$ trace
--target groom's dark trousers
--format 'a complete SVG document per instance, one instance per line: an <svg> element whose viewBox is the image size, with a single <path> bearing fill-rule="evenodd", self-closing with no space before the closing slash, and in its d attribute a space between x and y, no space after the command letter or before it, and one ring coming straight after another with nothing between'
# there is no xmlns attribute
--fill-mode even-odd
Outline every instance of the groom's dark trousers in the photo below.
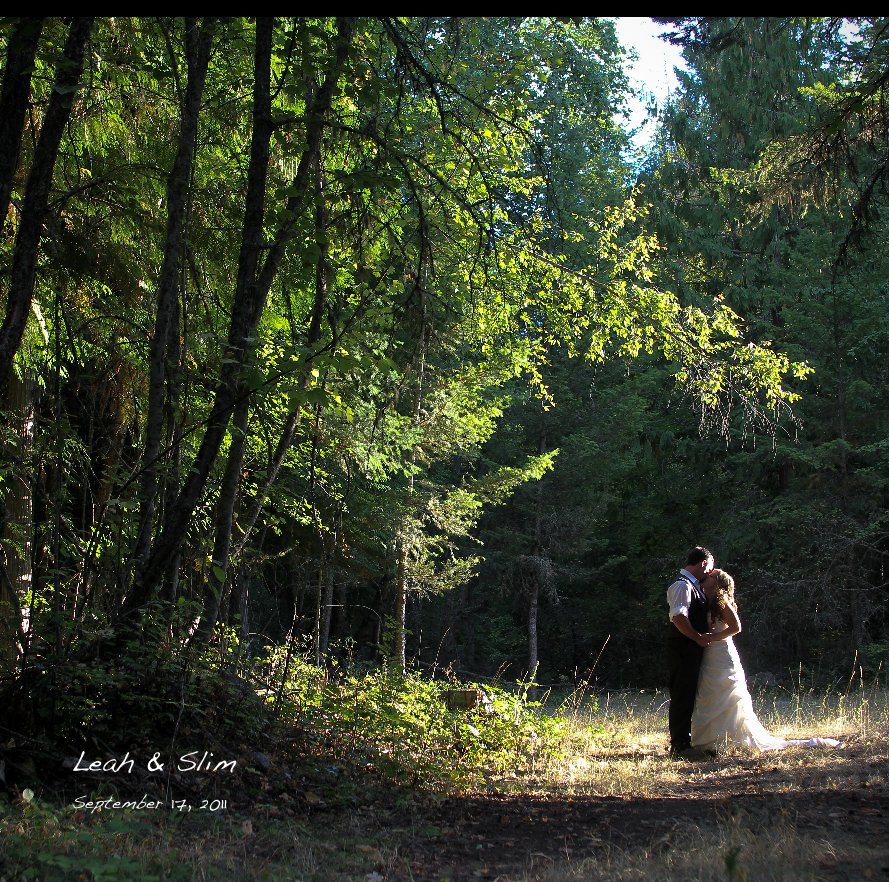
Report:
<svg viewBox="0 0 889 882"><path fill-rule="evenodd" d="M669 728L671 747L671 752L676 753L689 747L691 743L691 720L694 708L700 666L703 652L702 648L679 632L671 623L667 640L667 655L670 697L669 712Z"/></svg>
<svg viewBox="0 0 889 882"><path fill-rule="evenodd" d="M685 636L671 623L667 637L667 658L670 694L669 719L669 728L672 754L683 750L691 745L691 721L694 708L699 672L704 649ZM691 601L688 611L689 621L699 633L708 631L707 600L700 588L691 584Z"/></svg>

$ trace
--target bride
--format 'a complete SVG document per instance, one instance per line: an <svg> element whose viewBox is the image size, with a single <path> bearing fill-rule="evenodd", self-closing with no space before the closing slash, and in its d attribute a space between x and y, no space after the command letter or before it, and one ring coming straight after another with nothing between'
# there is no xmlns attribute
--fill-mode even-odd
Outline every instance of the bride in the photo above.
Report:
<svg viewBox="0 0 889 882"><path fill-rule="evenodd" d="M787 740L771 735L760 722L755 714L743 667L732 637L742 631L734 595L734 581L728 573L714 569L707 577L702 586L710 602L711 644L704 649L691 728L692 745L700 750L712 751L729 741L762 752L796 746L833 747L840 746L837 740L825 738Z"/></svg>

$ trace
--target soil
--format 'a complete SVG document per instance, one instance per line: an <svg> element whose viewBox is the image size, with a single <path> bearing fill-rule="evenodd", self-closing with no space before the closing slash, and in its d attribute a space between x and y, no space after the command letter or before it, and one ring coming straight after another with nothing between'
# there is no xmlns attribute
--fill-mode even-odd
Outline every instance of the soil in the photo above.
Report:
<svg viewBox="0 0 889 882"><path fill-rule="evenodd" d="M220 861L239 870L231 878L280 878L330 882L475 882L480 879L521 882L610 878L600 868L610 861L657 857L695 836L705 838L733 824L744 830L792 830L813 847L810 870L804 877L826 882L889 881L889 733L884 732L831 750L800 750L760 756L736 753L697 763L671 761L665 754L601 755L592 762L641 764L648 776L624 779L641 782L642 791L613 796L595 793L589 784L558 788L521 777L489 782L488 788L463 795L443 795L412 787L396 788L371 770L350 768L342 760L326 762L284 749L239 766L237 775L190 776L196 789L179 793L195 803L226 798L226 812L185 815L172 836L177 845L189 839L199 855L218 842ZM745 871L718 876L733 882L749 879ZM77 815L77 823L99 823L100 815ZM146 780L131 781L136 797L149 786ZM100 788L98 778L80 792ZM188 775L172 782L182 789Z"/></svg>
<svg viewBox="0 0 889 882"><path fill-rule="evenodd" d="M811 764L783 764L773 758L734 755L698 763L683 763L684 784L671 792L648 791L643 795L606 796L555 793L513 784L471 796L438 798L370 791L347 806L334 804L307 789L296 807L307 830L321 848L355 850L366 859L358 876L354 864L347 875L329 877L377 882L466 882L482 879L533 880L540 874L553 879L553 871L617 852L628 854L665 851L683 831L712 829L734 817L753 829L782 824L828 847L817 864L815 878L826 882L889 878L889 746L884 742L846 746ZM665 756L655 762L671 763Z"/></svg>

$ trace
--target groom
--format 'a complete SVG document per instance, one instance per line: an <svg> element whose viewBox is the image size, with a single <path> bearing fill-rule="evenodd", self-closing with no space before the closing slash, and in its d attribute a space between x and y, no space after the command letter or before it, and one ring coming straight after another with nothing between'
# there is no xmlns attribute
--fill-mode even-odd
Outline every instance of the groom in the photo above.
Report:
<svg viewBox="0 0 889 882"><path fill-rule="evenodd" d="M711 641L708 633L707 600L700 583L715 565L712 552L698 545L688 553L684 568L680 570L679 577L667 589L670 623L667 645L667 655L670 695L669 719L670 753L673 757L695 758L691 743L691 723L703 650Z"/></svg>

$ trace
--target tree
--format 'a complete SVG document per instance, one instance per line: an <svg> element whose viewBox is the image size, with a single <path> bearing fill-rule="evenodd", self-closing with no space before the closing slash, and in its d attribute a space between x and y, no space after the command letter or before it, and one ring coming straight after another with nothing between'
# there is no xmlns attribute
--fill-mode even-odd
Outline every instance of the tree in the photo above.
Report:
<svg viewBox="0 0 889 882"><path fill-rule="evenodd" d="M33 67L43 22L42 18L23 18L15 21L13 31L8 41L2 93L0 97L0 213L6 218L15 175L18 165L25 119L30 95L31 72Z"/></svg>
<svg viewBox="0 0 889 882"><path fill-rule="evenodd" d="M837 23L795 19L679 19L677 37L692 68L674 105L667 110L660 150L652 165L650 179L661 233L669 248L666 272L689 292L709 289L751 320L750 333L757 339L769 339L795 359L805 359L814 370L795 412L801 423L788 437L778 433L773 446L751 451L718 449L688 459L685 483L704 473L719 505L697 503L703 518L714 524L715 544L749 584L744 606L760 664L774 667L795 666L803 656L833 667L881 632L883 617L879 600L883 479L870 453L884 434L879 424L885 405L879 393L882 370L869 356L884 338L884 296L879 259L851 256L847 245L867 183L850 186L840 175L830 178L831 206L808 201L811 168L799 160L828 139L818 97L842 92L846 51ZM853 570L863 562L869 577L863 581ZM793 168L799 174L798 187L791 186Z"/></svg>
<svg viewBox="0 0 889 882"><path fill-rule="evenodd" d="M187 525L205 485L237 402L245 393L241 375L252 347L251 342L284 253L309 192L312 166L317 162L322 129L343 64L351 37L351 21L340 19L328 69L320 88L305 104L306 123L305 142L292 186L292 194L287 197L284 218L280 224L264 261L260 260L271 134L273 130L271 99L271 64L274 21L264 19L257 22L256 49L254 69L253 126L237 284L233 300L229 333L213 404L202 441L186 479L143 568L137 575L126 605L127 610L137 609L151 598L183 539Z"/></svg>
<svg viewBox="0 0 889 882"><path fill-rule="evenodd" d="M85 50L93 22L93 18L81 17L72 20L62 56L57 66L54 84L42 123L27 179L17 231L7 294L5 319L0 329L0 385L5 381L21 342L33 295L39 243L42 233L57 154L80 82ZM7 59L10 64L4 77L4 98L8 97L10 102L10 119L5 123L10 129L4 140L13 146L19 133L12 128L21 124L23 95L27 92L21 88L22 68L33 55L33 30L21 24L12 34L11 52ZM7 205L9 195L7 182L13 169L13 157L17 152L12 146L5 148L5 179L1 185ZM5 87L8 78L11 87Z"/></svg>
<svg viewBox="0 0 889 882"><path fill-rule="evenodd" d="M312 633L319 657L335 625L328 610L341 599L344 628L362 606L394 624L396 665L407 662L411 619L435 593L465 591L479 556L474 540L481 513L548 472L559 431L536 420L558 386L574 397L574 380L550 380L580 357L595 365L664 359L666 376L709 418L729 419L729 400L766 424L793 399L785 380L803 369L757 340L745 340L739 315L705 288L672 291L639 194L627 190L613 113L623 87L612 28L605 21L507 18L174 18L98 19L91 35L88 88L75 92L50 170L38 163L46 122L33 152L23 140L20 165L45 188L42 215L16 176L11 195L17 240L6 244L6 274L12 278L24 228L50 230L31 294L6 304L44 318L38 379L46 388L35 425L32 536L34 618L31 650L43 660L98 643L125 654L127 633L145 623L145 645L206 647L220 627L238 624L246 638L260 605L249 596L261 584L269 607L286 614L282 634ZM508 398L533 396L528 436L504 458L481 456L501 422ZM548 486L567 489L557 480L537 487L540 541L516 553L553 561L565 551L547 537ZM31 50L23 30L8 29L6 57L25 58ZM53 46L40 39L35 60L41 71L53 62ZM589 453L596 433L586 425L574 440ZM40 33L57 37L63 24L49 18ZM577 534L588 543L594 526L583 524Z"/></svg>

